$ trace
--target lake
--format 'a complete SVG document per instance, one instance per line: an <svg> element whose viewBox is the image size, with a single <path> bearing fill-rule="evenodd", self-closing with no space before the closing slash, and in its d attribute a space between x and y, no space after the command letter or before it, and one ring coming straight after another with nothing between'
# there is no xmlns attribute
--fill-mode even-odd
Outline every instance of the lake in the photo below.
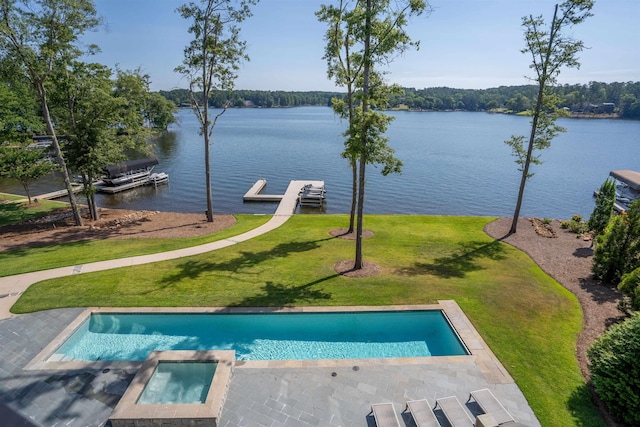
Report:
<svg viewBox="0 0 640 427"><path fill-rule="evenodd" d="M529 118L499 114L460 112L390 112L395 118L387 134L398 158L404 162L403 174L383 177L373 165L367 168L365 212L375 214L425 214L507 216L513 215L520 178L511 150L503 142L513 134L529 134ZM340 157L344 139L341 134L347 126L327 107L301 107L286 109L229 109L218 121L211 146L213 204L215 213L274 213L275 203L243 203L242 196L258 178L265 178L268 183L265 193L283 194L290 180L324 180L327 191L326 213L348 213L350 205L351 172L347 162ZM532 165L533 176L527 184L521 215L565 219L577 213L588 218L594 206L593 193L614 169L640 170L640 122L609 119L561 119L557 122L568 130L553 140L551 148L542 152L543 165ZM144 187L113 195L99 195L97 199L100 207L186 212L204 212L206 208L204 178L203 141L198 132L198 123L191 109L181 109L177 116L179 122L153 144L159 163L155 170L168 172L171 183L157 188ZM1 180L0 192L24 193L20 186L8 180ZM32 195L50 190L51 177L33 186Z"/></svg>

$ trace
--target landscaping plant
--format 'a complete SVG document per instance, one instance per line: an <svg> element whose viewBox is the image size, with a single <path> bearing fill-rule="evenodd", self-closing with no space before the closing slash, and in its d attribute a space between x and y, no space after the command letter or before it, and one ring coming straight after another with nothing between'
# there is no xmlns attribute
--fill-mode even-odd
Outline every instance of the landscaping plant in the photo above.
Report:
<svg viewBox="0 0 640 427"><path fill-rule="evenodd" d="M640 310L640 267L631 272L624 275L618 287L621 292L629 298L629 302L631 310Z"/></svg>
<svg viewBox="0 0 640 427"><path fill-rule="evenodd" d="M636 200L631 205L628 211L614 218L599 242L594 255L594 260L592 268L595 277L608 283L617 285L624 275L640 267L640 200Z"/></svg>
<svg viewBox="0 0 640 427"><path fill-rule="evenodd" d="M588 221L588 228L593 231L596 236L601 235L605 230L612 217L615 200L615 193L616 189L614 181L608 178L601 186L595 200L595 207Z"/></svg>
<svg viewBox="0 0 640 427"><path fill-rule="evenodd" d="M612 414L629 425L640 426L640 356L640 313L635 313L632 317L623 322L612 327L593 343L587 353L591 363L592 381L596 390Z"/></svg>

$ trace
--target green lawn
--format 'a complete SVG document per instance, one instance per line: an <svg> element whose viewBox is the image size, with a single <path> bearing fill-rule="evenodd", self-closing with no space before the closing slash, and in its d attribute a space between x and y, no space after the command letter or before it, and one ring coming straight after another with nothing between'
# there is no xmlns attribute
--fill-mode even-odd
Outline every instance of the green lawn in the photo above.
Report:
<svg viewBox="0 0 640 427"><path fill-rule="evenodd" d="M62 202L47 200L41 200L36 204L29 205L25 196L13 195L4 193L0 193L0 226L22 221L36 218L45 214L57 208L68 206L68 204Z"/></svg>
<svg viewBox="0 0 640 427"><path fill-rule="evenodd" d="M237 235L260 226L269 220L272 216L256 215L236 215L237 223L233 226L219 232L199 237L175 239L118 239L101 241L91 240L61 244L56 244L35 248L28 248L6 252L0 252L0 277L40 270L50 269L70 265L70 259L73 265L126 257L162 252L199 245Z"/></svg>
<svg viewBox="0 0 640 427"><path fill-rule="evenodd" d="M297 215L280 228L255 239L207 254L159 263L55 279L33 285L22 296L11 311L21 313L60 307L93 306L298 306L425 304L444 299L455 299L519 385L543 426L605 426L591 402L575 357L575 343L582 324L581 310L576 298L538 268L524 253L488 237L481 229L491 218L385 215L365 217L365 226L376 234L364 242L365 260L379 265L383 270L378 276L364 279L351 279L336 274L333 268L335 262L353 257L354 242L330 237L329 230L346 226L347 217L335 215ZM55 251L64 252L76 249L59 246Z"/></svg>

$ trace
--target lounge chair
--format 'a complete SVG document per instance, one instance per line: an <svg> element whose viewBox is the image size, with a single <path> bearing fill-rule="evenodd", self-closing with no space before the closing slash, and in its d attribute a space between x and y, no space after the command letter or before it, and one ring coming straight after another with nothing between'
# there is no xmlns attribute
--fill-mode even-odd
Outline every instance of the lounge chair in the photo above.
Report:
<svg viewBox="0 0 640 427"><path fill-rule="evenodd" d="M492 416L498 425L514 422L516 421L498 400L489 389L482 389L480 390L472 391L468 400L474 399L483 412Z"/></svg>
<svg viewBox="0 0 640 427"><path fill-rule="evenodd" d="M426 399L418 400L408 401L406 404L405 412L408 408L412 416L417 427L440 427L440 425L436 418L430 405Z"/></svg>
<svg viewBox="0 0 640 427"><path fill-rule="evenodd" d="M452 427L474 427L473 421L467 413L462 405L454 395L449 397L441 398L436 400L436 408L439 406L445 417Z"/></svg>
<svg viewBox="0 0 640 427"><path fill-rule="evenodd" d="M371 413L373 413L374 419L378 427L400 427L400 423L392 403L382 403L378 404L372 404L371 409Z"/></svg>

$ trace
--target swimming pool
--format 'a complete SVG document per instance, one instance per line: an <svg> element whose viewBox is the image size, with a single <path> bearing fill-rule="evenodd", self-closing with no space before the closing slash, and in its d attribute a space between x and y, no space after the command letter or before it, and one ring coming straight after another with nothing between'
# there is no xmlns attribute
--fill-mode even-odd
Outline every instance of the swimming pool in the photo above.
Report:
<svg viewBox="0 0 640 427"><path fill-rule="evenodd" d="M62 361L142 361L151 351L164 350L235 350L237 360L309 360L332 359L392 358L465 355L469 353L442 310L421 310L417 311L358 311L354 312L213 314L209 313L92 313L61 346L57 348L49 360Z"/></svg>

